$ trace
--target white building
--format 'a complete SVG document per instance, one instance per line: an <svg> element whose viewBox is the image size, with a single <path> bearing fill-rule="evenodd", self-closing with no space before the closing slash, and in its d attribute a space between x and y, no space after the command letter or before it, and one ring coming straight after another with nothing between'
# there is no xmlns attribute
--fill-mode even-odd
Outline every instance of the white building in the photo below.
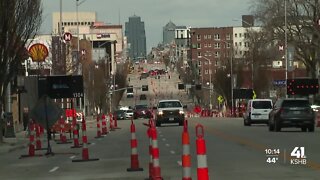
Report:
<svg viewBox="0 0 320 180"><path fill-rule="evenodd" d="M78 18L76 12L62 12L62 26L63 32L67 32L71 33L74 37L78 35L78 27L79 29L79 39L85 39L91 41L92 45L92 59L97 61L98 60L105 57L110 58L112 67L112 73L115 73L116 69L116 62L119 62L126 57L123 48L125 47L123 34L122 25L111 25L100 22L97 21L97 17L96 12L78 12ZM53 15L53 34L58 34L59 32L60 13L56 11ZM109 49L105 46L110 46ZM113 44L111 47L109 43Z"/></svg>
<svg viewBox="0 0 320 180"><path fill-rule="evenodd" d="M233 36L234 58L243 58L246 52L249 51L249 47L250 45L248 41L250 41L247 39L250 31L257 31L255 32L261 31L261 27L233 27Z"/></svg>
<svg viewBox="0 0 320 180"><path fill-rule="evenodd" d="M77 33L78 23L79 25L79 34L89 34L89 29L87 28L91 26L97 21L97 17L96 12L78 12L78 19L77 17L77 13L75 12L63 12L62 15L62 22L63 32L70 32L74 37ZM55 34L59 34L60 13L61 12L54 12L52 15L52 33Z"/></svg>

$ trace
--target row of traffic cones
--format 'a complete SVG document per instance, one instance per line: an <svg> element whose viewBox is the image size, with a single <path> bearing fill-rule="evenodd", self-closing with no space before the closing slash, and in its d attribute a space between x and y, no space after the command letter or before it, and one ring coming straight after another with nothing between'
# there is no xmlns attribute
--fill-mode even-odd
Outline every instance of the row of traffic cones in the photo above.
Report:
<svg viewBox="0 0 320 180"><path fill-rule="evenodd" d="M88 139L86 133L86 122L84 117L82 114L82 123L81 121L82 127L82 143L83 141L82 148L82 159L76 159L71 161L74 162L81 162L92 161L96 161L100 159L96 158L91 158L90 160L89 156L88 141Z"/></svg>
<svg viewBox="0 0 320 180"><path fill-rule="evenodd" d="M42 127L38 124L36 124L32 119L29 124L29 133L30 131L29 137L28 152L29 153L25 155L21 155L20 158L30 157L39 156L43 156L41 155L35 154L35 151L38 150L43 150L47 148L42 148L42 146L41 142L40 137L43 133L43 127Z"/></svg>
<svg viewBox="0 0 320 180"><path fill-rule="evenodd" d="M147 134L149 138L149 153L150 157L149 166L149 180L162 180L160 164L159 157L159 151L157 139L157 130L154 123L154 119L150 119L147 125L148 127ZM200 180L209 180L209 176L207 164L206 151L206 147L204 138L204 131L202 125L198 124L196 127L196 132L197 140L196 138L197 152L197 162L198 166L197 171L197 178ZM192 180L191 173L191 165L190 144L190 140L188 130L188 122L186 119L184 122L184 126L182 134L182 174L182 180ZM129 171L144 171L139 165L138 155L137 148L137 142L135 132L135 126L132 120L131 123L131 167L126 170Z"/></svg>

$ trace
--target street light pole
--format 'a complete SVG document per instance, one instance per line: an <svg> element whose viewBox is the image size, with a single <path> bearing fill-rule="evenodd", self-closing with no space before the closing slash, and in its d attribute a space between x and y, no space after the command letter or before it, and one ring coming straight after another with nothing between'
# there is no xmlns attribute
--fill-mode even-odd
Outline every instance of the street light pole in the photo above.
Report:
<svg viewBox="0 0 320 180"><path fill-rule="evenodd" d="M288 74L288 66L287 51L287 0L284 0L285 18L285 48L284 46L285 50L285 61L286 65L285 68L286 66L285 73L285 79L287 84ZM285 95L287 99L288 96L287 87L286 89L285 87L286 92Z"/></svg>
<svg viewBox="0 0 320 180"><path fill-rule="evenodd" d="M209 100L210 104L209 107L210 105L210 110L212 110L212 105L213 107L212 102L212 94L213 88L212 84L213 86L212 81L212 71L211 64L211 60L203 56L199 57L202 58L206 60L207 62L208 60L209 68L209 94L210 98ZM203 78L203 75L202 76Z"/></svg>

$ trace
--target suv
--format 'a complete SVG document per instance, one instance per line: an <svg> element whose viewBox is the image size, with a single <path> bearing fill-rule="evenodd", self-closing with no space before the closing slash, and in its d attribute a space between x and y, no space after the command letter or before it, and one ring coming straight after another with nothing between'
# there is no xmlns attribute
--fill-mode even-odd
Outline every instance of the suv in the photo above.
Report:
<svg viewBox="0 0 320 180"><path fill-rule="evenodd" d="M246 111L243 117L244 119L244 124L245 126L249 126L254 123L258 124L262 123L263 124L268 124L268 120L270 111L272 110L273 104L271 99L251 99L250 101L249 99L247 106Z"/></svg>
<svg viewBox="0 0 320 180"><path fill-rule="evenodd" d="M308 129L309 132L314 132L315 126L315 117L314 112L311 107L309 102L307 99L297 98L287 98L283 99L280 99L276 102L274 107L272 111L270 112L269 117L269 131L280 131L282 127L296 127L301 128L301 130L305 132Z"/></svg>
<svg viewBox="0 0 320 180"><path fill-rule="evenodd" d="M161 126L162 123L179 123L180 126L182 126L185 118L184 110L183 109L187 107L185 106L183 106L181 102L178 100L160 100L158 103L157 107L153 108L156 109L156 114L155 118L156 126Z"/></svg>

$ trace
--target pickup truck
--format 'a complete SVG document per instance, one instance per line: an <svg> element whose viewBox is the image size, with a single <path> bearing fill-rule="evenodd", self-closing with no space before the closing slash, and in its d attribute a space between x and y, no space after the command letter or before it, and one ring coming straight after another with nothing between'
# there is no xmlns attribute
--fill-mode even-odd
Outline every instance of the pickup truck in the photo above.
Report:
<svg viewBox="0 0 320 180"><path fill-rule="evenodd" d="M180 126L182 126L184 122L185 117L184 108L186 108L186 106L183 106L181 102L178 100L160 100L157 105L158 106L153 108L157 111L156 112L155 118L156 126L161 126L161 124L166 123L179 123Z"/></svg>

